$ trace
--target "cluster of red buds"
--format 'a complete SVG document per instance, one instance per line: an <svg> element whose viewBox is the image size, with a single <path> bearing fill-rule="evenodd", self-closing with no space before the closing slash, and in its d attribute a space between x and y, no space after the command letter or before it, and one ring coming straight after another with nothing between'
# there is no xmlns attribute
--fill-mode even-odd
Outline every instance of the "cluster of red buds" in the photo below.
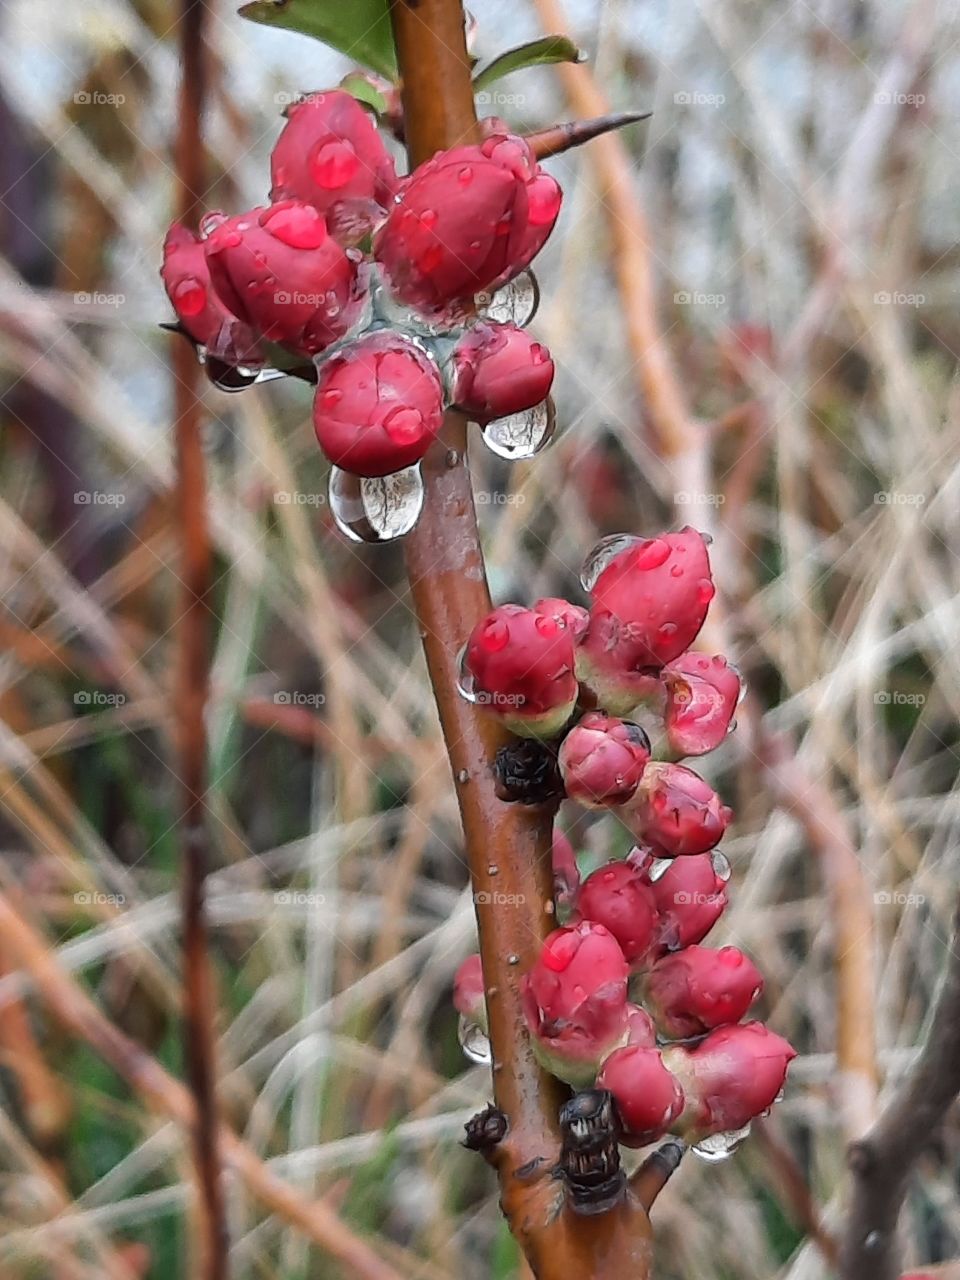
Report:
<svg viewBox="0 0 960 1280"><path fill-rule="evenodd" d="M498 121L488 122L483 141L442 151L401 179L371 114L348 92L338 89L307 95L288 110L286 123L272 152L270 203L232 217L211 212L202 219L198 236L175 223L166 236L161 276L182 328L204 356L254 377L271 363L316 381L313 422L320 447L334 466L359 477L383 477L418 464L441 427L445 408L454 406L482 427L545 404L555 372L550 353L518 324L498 321L495 294L525 269L549 237L561 205L560 187L540 166L530 145Z"/></svg>
<svg viewBox="0 0 960 1280"><path fill-rule="evenodd" d="M605 540L586 561L583 583L591 598L588 609L558 599L498 607L475 627L462 654L461 691L519 735L539 738L556 754L565 796L586 807L612 809L639 842L624 860L611 861L581 880L573 847L558 831L553 851L556 912L564 924L549 935L520 984L524 1018L536 1053L544 1068L576 1088L595 1086L609 1090L617 1105L623 1143L641 1147L673 1132L710 1155L730 1148L753 1118L772 1106L782 1088L794 1049L759 1021L745 1021L764 986L752 959L735 946L712 948L701 944L726 907L729 864L716 848L732 816L712 787L678 759L717 748L731 728L742 685L736 669L722 657L692 651L714 593L706 538L690 527L651 538L619 536ZM463 972L471 976L472 1018L481 1023L482 976L474 956Z"/></svg>

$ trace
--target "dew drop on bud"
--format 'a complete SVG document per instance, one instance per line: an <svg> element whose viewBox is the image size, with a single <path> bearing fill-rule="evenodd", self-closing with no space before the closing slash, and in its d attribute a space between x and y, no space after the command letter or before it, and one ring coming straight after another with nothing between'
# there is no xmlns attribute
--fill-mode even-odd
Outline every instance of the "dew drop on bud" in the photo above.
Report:
<svg viewBox="0 0 960 1280"><path fill-rule="evenodd" d="M468 702L475 703L479 700L474 677L467 663L467 651L468 647L465 643L459 654L457 664L458 675L457 684L458 693Z"/></svg>
<svg viewBox="0 0 960 1280"><path fill-rule="evenodd" d="M580 582L585 591L592 591L598 579L611 562L625 550L641 541L637 536L626 534L616 534L605 537L595 545L586 558L581 569Z"/></svg>
<svg viewBox="0 0 960 1280"><path fill-rule="evenodd" d="M732 870L730 862L724 854L718 850L714 850L711 855L711 860L714 872L717 878L724 883L729 881L732 874Z"/></svg>
<svg viewBox="0 0 960 1280"><path fill-rule="evenodd" d="M458 181L465 186L469 185L472 181L474 176L473 169L469 166L465 166L458 171Z"/></svg>
<svg viewBox="0 0 960 1280"><path fill-rule="evenodd" d="M480 1065L490 1065L492 1061L492 1054L489 1038L480 1026L461 1013L458 1024L458 1039L465 1056L470 1062Z"/></svg>
<svg viewBox="0 0 960 1280"><path fill-rule="evenodd" d="M700 1158L709 1162L717 1162L727 1159L750 1134L751 1126L750 1123L740 1129L707 1136L691 1148L692 1152Z"/></svg>
<svg viewBox="0 0 960 1280"><path fill-rule="evenodd" d="M413 407L398 407L389 413L383 420L384 429L392 441L399 446L413 444L420 440L424 434L424 422L423 415Z"/></svg>
<svg viewBox="0 0 960 1280"><path fill-rule="evenodd" d="M392 541L408 533L415 525L422 508L424 492L419 466L413 466L383 477L358 477L333 466L330 476L330 506L337 526L351 539L358 542L378 543Z"/></svg>
<svg viewBox="0 0 960 1280"><path fill-rule="evenodd" d="M174 303L179 314L187 316L195 316L201 313L207 305L207 291L202 282L192 277L187 277L178 284L174 290Z"/></svg>
<svg viewBox="0 0 960 1280"><path fill-rule="evenodd" d="M642 542L636 551L635 562L636 568L640 570L651 570L661 567L669 557L671 549L666 540L659 538L653 538Z"/></svg>
<svg viewBox="0 0 960 1280"><path fill-rule="evenodd" d="M538 309L540 298L539 287L535 277L531 271L525 270L491 296L481 295L478 308L480 314L487 319L500 323L511 323L521 328L527 326L533 319Z"/></svg>
<svg viewBox="0 0 960 1280"><path fill-rule="evenodd" d="M670 869L673 864L674 859L660 858L654 858L649 863L647 869L647 876L650 882L653 883L660 879Z"/></svg>
<svg viewBox="0 0 960 1280"><path fill-rule="evenodd" d="M327 237L326 225L322 216L313 207L302 205L276 206L268 210L261 220L261 224L273 237L289 247L299 249L314 249L323 244Z"/></svg>
<svg viewBox="0 0 960 1280"><path fill-rule="evenodd" d="M346 140L337 139L325 143L318 147L310 162L310 172L319 185L327 189L334 190L347 184L354 176L358 170L360 161L352 145Z"/></svg>
<svg viewBox="0 0 960 1280"><path fill-rule="evenodd" d="M556 416L552 400L549 398L532 408L510 416L492 421L483 430L483 439L488 448L499 457L512 461L532 458L550 443L556 429Z"/></svg>

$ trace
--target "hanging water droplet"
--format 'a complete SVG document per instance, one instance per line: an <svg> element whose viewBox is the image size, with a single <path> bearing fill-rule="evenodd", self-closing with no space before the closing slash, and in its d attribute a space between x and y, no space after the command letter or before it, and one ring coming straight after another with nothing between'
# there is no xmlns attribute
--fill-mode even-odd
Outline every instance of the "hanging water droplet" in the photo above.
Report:
<svg viewBox="0 0 960 1280"><path fill-rule="evenodd" d="M643 540L636 536L628 534L616 534L607 536L598 542L588 554L581 569L580 580L585 591L592 591L598 579L611 562L625 550Z"/></svg>
<svg viewBox="0 0 960 1280"><path fill-rule="evenodd" d="M474 677L467 665L467 645L465 644L461 650L457 662L457 668L458 672L457 687L459 694L468 702L475 703L479 700Z"/></svg>
<svg viewBox="0 0 960 1280"><path fill-rule="evenodd" d="M383 477L358 477L334 467L331 469L329 490L331 510L338 527L354 541L374 543L392 541L408 533L416 523L422 508L424 492L419 466L413 466Z"/></svg>
<svg viewBox="0 0 960 1280"><path fill-rule="evenodd" d="M549 398L530 409L489 423L483 430L483 439L489 449L498 456L510 460L522 460L532 458L550 443L556 429L556 416L552 400Z"/></svg>
<svg viewBox="0 0 960 1280"><path fill-rule="evenodd" d="M218 390L229 393L236 393L258 383L285 376L282 371L270 369L256 369L229 364L210 354L202 347L197 347L198 362L202 365L209 380Z"/></svg>
<svg viewBox="0 0 960 1280"><path fill-rule="evenodd" d="M470 1062L480 1065L490 1065L492 1061L492 1054L489 1038L482 1028L461 1013L458 1024L458 1039L465 1056Z"/></svg>
<svg viewBox="0 0 960 1280"><path fill-rule="evenodd" d="M670 869L673 864L674 859L660 858L653 858L648 865L647 870L647 877L651 883L658 881Z"/></svg>
<svg viewBox="0 0 960 1280"><path fill-rule="evenodd" d="M749 1136L751 1128L749 1123L741 1129L707 1136L691 1148L694 1154L707 1162L718 1162L729 1158L743 1141Z"/></svg>
<svg viewBox="0 0 960 1280"><path fill-rule="evenodd" d="M712 864L716 877L723 882L729 881L732 874L732 868L730 863L726 856L718 850L713 850L711 857Z"/></svg>
<svg viewBox="0 0 960 1280"><path fill-rule="evenodd" d="M487 294L480 295L478 299L478 312L486 318L499 323L510 323L523 328L532 321L539 307L540 293L536 278L530 270L521 273L491 296Z"/></svg>

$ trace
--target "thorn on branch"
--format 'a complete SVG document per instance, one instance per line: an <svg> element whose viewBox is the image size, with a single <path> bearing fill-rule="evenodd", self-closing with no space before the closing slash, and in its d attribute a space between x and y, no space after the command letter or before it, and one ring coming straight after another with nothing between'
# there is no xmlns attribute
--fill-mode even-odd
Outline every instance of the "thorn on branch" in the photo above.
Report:
<svg viewBox="0 0 960 1280"><path fill-rule="evenodd" d="M630 1178L630 1185L646 1210L650 1209L660 1192L678 1168L686 1151L686 1144L680 1140L674 1140L667 1143L649 1156Z"/></svg>
<svg viewBox="0 0 960 1280"><path fill-rule="evenodd" d="M621 1166L618 1142L618 1124L611 1094L606 1089L587 1089L578 1093L563 1106L560 1113L562 1144L557 1174L565 1180L571 1207L581 1215L595 1215L609 1211L622 1199L626 1184L625 1174Z"/></svg>
<svg viewBox="0 0 960 1280"><path fill-rule="evenodd" d="M560 123L548 128L524 136L538 160L559 154L585 143L603 134L649 118L653 114L648 111L617 113L592 119Z"/></svg>
<svg viewBox="0 0 960 1280"><path fill-rule="evenodd" d="M514 741L500 748L496 753L494 769L497 796L502 800L516 802L527 805L538 805L552 802L563 797L563 785L558 765L556 752L552 746L531 738Z"/></svg>
<svg viewBox="0 0 960 1280"><path fill-rule="evenodd" d="M504 1137L507 1131L508 1123L505 1114L492 1104L489 1105L470 1119L465 1126L466 1134L462 1144L468 1149L488 1154Z"/></svg>

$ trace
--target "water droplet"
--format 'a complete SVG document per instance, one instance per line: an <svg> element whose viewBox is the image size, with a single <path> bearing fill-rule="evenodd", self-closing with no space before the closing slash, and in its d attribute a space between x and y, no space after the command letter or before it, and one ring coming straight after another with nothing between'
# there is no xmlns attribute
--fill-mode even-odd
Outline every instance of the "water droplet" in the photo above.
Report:
<svg viewBox="0 0 960 1280"><path fill-rule="evenodd" d="M469 771L465 769L462 769L457 772L456 781L462 785L468 782L470 776Z"/></svg>
<svg viewBox="0 0 960 1280"><path fill-rule="evenodd" d="M716 589L713 583L708 579L701 579L697 586L697 598L700 604L709 604L716 594Z"/></svg>
<svg viewBox="0 0 960 1280"><path fill-rule="evenodd" d="M319 185L329 190L340 188L348 183L355 175L359 167L360 161L352 145L347 140L337 139L323 144L318 147L309 164L311 174Z"/></svg>
<svg viewBox="0 0 960 1280"><path fill-rule="evenodd" d="M178 283L174 290L174 303L179 316L196 316L204 310L207 304L207 290L201 281L193 277L187 277Z"/></svg>
<svg viewBox="0 0 960 1280"><path fill-rule="evenodd" d="M669 557L671 550L670 545L663 539L657 538L642 541L636 552L635 563L637 569L647 571L656 569L663 565Z"/></svg>
<svg viewBox="0 0 960 1280"><path fill-rule="evenodd" d="M499 457L511 460L520 460L532 458L550 442L556 430L556 416L552 402L549 398L533 408L489 423L483 430L483 439L489 449Z"/></svg>
<svg viewBox="0 0 960 1280"><path fill-rule="evenodd" d="M465 644L461 650L457 662L458 675L457 688L460 696L470 703L477 703L479 695L474 676L467 664L467 645Z"/></svg>
<svg viewBox="0 0 960 1280"><path fill-rule="evenodd" d="M655 882L661 878L670 869L673 864L674 859L658 858L653 858L648 865L647 870L647 877L651 883Z"/></svg>
<svg viewBox="0 0 960 1280"><path fill-rule="evenodd" d="M281 205L272 209L268 209L261 219L261 224L273 237L289 247L299 249L314 249L323 244L327 237L327 231L324 219L313 207L304 205Z"/></svg>
<svg viewBox="0 0 960 1280"><path fill-rule="evenodd" d="M535 277L531 271L525 270L491 296L486 294L480 295L478 299L478 310L482 316L499 323L511 323L523 328L532 321L538 309L540 298L539 287Z"/></svg>
<svg viewBox="0 0 960 1280"><path fill-rule="evenodd" d="M199 224L199 232L201 239L205 239L209 237L214 230L227 220L227 215L220 211L211 211L204 214L201 218Z"/></svg>
<svg viewBox="0 0 960 1280"><path fill-rule="evenodd" d="M711 855L711 859L714 872L718 879L724 882L730 881L732 870L730 862L724 854L718 850L714 850Z"/></svg>
<svg viewBox="0 0 960 1280"><path fill-rule="evenodd" d="M740 1144L749 1136L751 1127L749 1123L741 1129L710 1135L691 1147L692 1152L702 1159L709 1162L716 1162L724 1160L731 1156Z"/></svg>
<svg viewBox="0 0 960 1280"><path fill-rule="evenodd" d="M401 446L413 444L420 440L424 433L424 421L423 416L416 408L400 406L388 413L383 420L384 429L394 443Z"/></svg>
<svg viewBox="0 0 960 1280"><path fill-rule="evenodd" d="M627 549L641 541L637 536L628 534L614 534L606 537L599 541L588 554L581 569L580 580L585 591L592 591L598 579L611 562Z"/></svg>
<svg viewBox="0 0 960 1280"><path fill-rule="evenodd" d="M470 1062L480 1065L490 1065L492 1061L492 1053L489 1038L480 1026L461 1013L458 1024L458 1039L465 1056Z"/></svg>
<svg viewBox="0 0 960 1280"><path fill-rule="evenodd" d="M472 182L474 174L473 169L469 166L465 166L458 171L458 181L463 185L468 185Z"/></svg>
<svg viewBox="0 0 960 1280"><path fill-rule="evenodd" d="M356 477L333 466L330 476L330 504L337 526L354 541L374 543L392 541L408 533L418 519L423 503L423 484L418 465L383 477Z"/></svg>
<svg viewBox="0 0 960 1280"><path fill-rule="evenodd" d="M429 229L435 226L438 220L438 214L436 210L429 208L421 210L419 217L420 223L425 227Z"/></svg>

